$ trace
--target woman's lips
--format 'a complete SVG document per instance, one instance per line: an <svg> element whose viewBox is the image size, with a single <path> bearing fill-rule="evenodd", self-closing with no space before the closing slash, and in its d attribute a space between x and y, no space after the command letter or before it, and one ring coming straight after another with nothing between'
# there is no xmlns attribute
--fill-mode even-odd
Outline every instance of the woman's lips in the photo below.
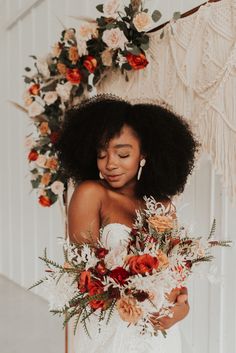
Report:
<svg viewBox="0 0 236 353"><path fill-rule="evenodd" d="M113 181L117 179L119 179L122 174L118 174L120 175L107 175L107 179L111 181Z"/></svg>

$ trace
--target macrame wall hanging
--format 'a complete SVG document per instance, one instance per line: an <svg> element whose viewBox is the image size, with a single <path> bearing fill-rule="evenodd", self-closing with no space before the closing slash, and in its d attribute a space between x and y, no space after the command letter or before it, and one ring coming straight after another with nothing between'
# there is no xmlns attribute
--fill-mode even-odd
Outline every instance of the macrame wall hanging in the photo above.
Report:
<svg viewBox="0 0 236 353"><path fill-rule="evenodd" d="M236 0L223 0L216 3L208 3L200 7L198 11L190 16L180 19L176 22L171 22L164 27L164 38L160 39L160 35L163 29L149 34L150 38L150 47L147 53L149 64L146 69L129 73L129 82L124 82L125 78L118 72L114 71L100 83L97 89L97 93L110 93L118 95L133 102L151 102L169 105L179 114L184 116L192 125L202 144L204 150L210 154L216 171L222 175L222 183L227 189L231 200L236 203L236 25L235 21L236 15Z"/></svg>

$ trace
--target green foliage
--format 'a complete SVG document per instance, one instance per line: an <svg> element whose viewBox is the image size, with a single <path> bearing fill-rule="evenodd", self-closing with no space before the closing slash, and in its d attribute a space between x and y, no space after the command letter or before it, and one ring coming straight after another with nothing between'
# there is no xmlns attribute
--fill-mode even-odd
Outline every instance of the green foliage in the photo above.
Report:
<svg viewBox="0 0 236 353"><path fill-rule="evenodd" d="M162 16L160 12L161 11L155 10L152 14L152 20L155 22L159 21Z"/></svg>

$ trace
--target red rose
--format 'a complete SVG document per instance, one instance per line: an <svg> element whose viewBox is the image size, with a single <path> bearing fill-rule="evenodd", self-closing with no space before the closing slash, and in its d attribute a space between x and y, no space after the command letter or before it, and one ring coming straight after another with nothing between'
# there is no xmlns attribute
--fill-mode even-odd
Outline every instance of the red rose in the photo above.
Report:
<svg viewBox="0 0 236 353"><path fill-rule="evenodd" d="M66 74L66 79L72 83L73 84L79 84L81 81L81 74L78 68L73 68L75 69L67 69Z"/></svg>
<svg viewBox="0 0 236 353"><path fill-rule="evenodd" d="M93 56L89 55L88 55L83 62L83 64L87 70L91 73L95 73L94 72L97 66L97 61Z"/></svg>
<svg viewBox="0 0 236 353"><path fill-rule="evenodd" d="M81 272L79 280L78 287L81 293L83 293L89 290L88 289L88 288L91 282L91 273L88 271L85 271Z"/></svg>
<svg viewBox="0 0 236 353"><path fill-rule="evenodd" d="M144 254L144 255L131 256L128 260L127 262L130 268L131 273L134 274L140 274L151 273L153 269L157 269L159 264L157 257L154 257L148 254Z"/></svg>
<svg viewBox="0 0 236 353"><path fill-rule="evenodd" d="M95 253L96 257L100 259L104 258L108 253L109 251L107 249L103 248L97 248Z"/></svg>
<svg viewBox="0 0 236 353"><path fill-rule="evenodd" d="M97 280L93 280L92 282L91 280L88 286L89 288L89 295L92 296L99 294L105 293L104 292L103 286L101 282ZM103 300L93 300L89 302L89 305L94 309L103 308L105 304L105 301Z"/></svg>
<svg viewBox="0 0 236 353"><path fill-rule="evenodd" d="M58 141L60 134L58 131L55 131L51 133L50 138L51 142L54 144Z"/></svg>
<svg viewBox="0 0 236 353"><path fill-rule="evenodd" d="M46 207L50 207L52 204L52 200L47 196L42 196L42 194L39 198L39 202L41 206Z"/></svg>
<svg viewBox="0 0 236 353"><path fill-rule="evenodd" d="M129 64L133 69L137 70L145 68L148 64L148 62L146 58L145 54L142 53L138 55L134 55L130 53L126 55L127 60Z"/></svg>
<svg viewBox="0 0 236 353"><path fill-rule="evenodd" d="M109 275L116 283L123 285L126 283L126 280L129 276L129 272L122 267L117 267L111 271Z"/></svg>
<svg viewBox="0 0 236 353"><path fill-rule="evenodd" d="M40 88L39 84L33 84L29 89L29 93L32 95L38 95L40 90Z"/></svg>
<svg viewBox="0 0 236 353"><path fill-rule="evenodd" d="M38 154L36 150L31 150L29 154L28 153L28 157L29 161L36 161L38 157Z"/></svg>
<svg viewBox="0 0 236 353"><path fill-rule="evenodd" d="M96 266L95 268L98 274L103 276L104 275L108 272L107 268L105 266L104 261L99 261Z"/></svg>

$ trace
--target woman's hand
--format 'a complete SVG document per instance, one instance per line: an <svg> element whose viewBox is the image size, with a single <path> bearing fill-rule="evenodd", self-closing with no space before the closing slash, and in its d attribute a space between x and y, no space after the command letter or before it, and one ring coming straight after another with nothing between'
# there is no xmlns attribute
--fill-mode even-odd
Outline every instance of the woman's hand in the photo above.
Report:
<svg viewBox="0 0 236 353"><path fill-rule="evenodd" d="M168 329L176 323L186 317L189 311L188 294L187 288L185 287L180 288L182 289L175 289L169 294L168 298L170 302L174 302L175 303L171 310L173 313L173 317L165 316L166 317L157 318L159 317L159 313L153 313L153 318L152 316L151 321L154 327L155 328L162 331Z"/></svg>

